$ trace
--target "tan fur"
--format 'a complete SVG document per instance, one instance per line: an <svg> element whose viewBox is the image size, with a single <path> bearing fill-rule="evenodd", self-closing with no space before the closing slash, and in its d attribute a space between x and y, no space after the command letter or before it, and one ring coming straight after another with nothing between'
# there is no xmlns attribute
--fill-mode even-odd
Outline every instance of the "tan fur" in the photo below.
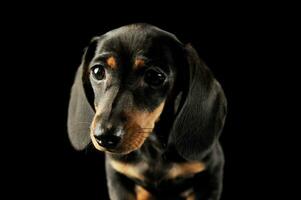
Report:
<svg viewBox="0 0 301 200"><path fill-rule="evenodd" d="M183 192L182 192L180 196L186 199L187 200L195 200L196 199L195 194L193 189L189 189L185 191Z"/></svg>
<svg viewBox="0 0 301 200"><path fill-rule="evenodd" d="M136 195L136 200L154 200L154 199L151 194L152 193L150 193L142 187L141 186L137 186L135 187Z"/></svg>
<svg viewBox="0 0 301 200"><path fill-rule="evenodd" d="M179 163L173 164L171 168L168 172L167 177L169 179L174 179L178 177L183 177L195 174L203 171L204 169L205 171L205 164L201 162L193 161L194 162Z"/></svg>
<svg viewBox="0 0 301 200"><path fill-rule="evenodd" d="M107 62L108 66L112 69L116 69L117 67L117 63L114 57L112 56L108 58L106 62Z"/></svg>
<svg viewBox="0 0 301 200"><path fill-rule="evenodd" d="M139 59L139 58L135 60L134 67L133 66L134 70L135 70L139 69L143 67L144 67L145 63L146 62L142 59Z"/></svg>
<svg viewBox="0 0 301 200"><path fill-rule="evenodd" d="M134 165L114 160L111 160L110 163L113 168L120 173L131 178L133 178L141 180L145 180L145 179L144 175L143 177L141 171L147 167L145 163L136 164Z"/></svg>
<svg viewBox="0 0 301 200"><path fill-rule="evenodd" d="M152 131L155 125L155 122L159 120L159 117L163 110L165 102L162 102L155 110L151 112L143 111L136 111L126 112L126 115L128 119L127 125L126 123L125 127L126 133L124 136L123 143L121 147L123 152L124 151L126 152L131 151L140 148L140 147L144 142L144 141L149 135Z"/></svg>
<svg viewBox="0 0 301 200"><path fill-rule="evenodd" d="M195 194L193 193L189 195L186 199L187 200L195 200L196 198Z"/></svg>
<svg viewBox="0 0 301 200"><path fill-rule="evenodd" d="M105 149L99 145L94 136L93 135L92 130L90 133L90 137L93 144L96 149L100 151L105 151Z"/></svg>

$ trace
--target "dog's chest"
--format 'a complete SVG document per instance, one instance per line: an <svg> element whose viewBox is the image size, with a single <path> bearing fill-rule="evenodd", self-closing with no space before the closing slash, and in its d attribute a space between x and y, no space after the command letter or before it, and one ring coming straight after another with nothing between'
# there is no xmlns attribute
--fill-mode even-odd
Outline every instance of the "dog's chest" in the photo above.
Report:
<svg viewBox="0 0 301 200"><path fill-rule="evenodd" d="M115 170L131 179L142 182L159 182L165 179L168 179L170 169L175 165L172 163L165 162L162 158L149 159L145 159L145 157L141 155L140 156L137 160L131 162L127 161L111 159L110 162L111 165Z"/></svg>
<svg viewBox="0 0 301 200"><path fill-rule="evenodd" d="M176 184L181 180L185 180L185 179L193 177L195 174L200 172L204 170L205 168L204 164L199 162L167 162L163 160L157 159L157 161L155 162L140 162L136 169L140 174L146 184L147 183L154 184L159 186L162 183Z"/></svg>
<svg viewBox="0 0 301 200"><path fill-rule="evenodd" d="M193 175L202 171L205 169L204 163L197 161L188 161L180 160L182 161L175 160L166 156L165 152L153 146L145 146L147 147L136 153L134 161L122 161L113 159L110 161L111 165L115 170L131 179L145 184L158 185L165 182L171 183L175 183L179 180L192 177Z"/></svg>

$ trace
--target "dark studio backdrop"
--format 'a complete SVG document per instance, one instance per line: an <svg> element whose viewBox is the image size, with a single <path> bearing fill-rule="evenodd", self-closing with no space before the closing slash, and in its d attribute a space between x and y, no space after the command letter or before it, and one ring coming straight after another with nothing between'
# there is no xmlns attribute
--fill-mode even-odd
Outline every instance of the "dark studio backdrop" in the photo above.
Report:
<svg viewBox="0 0 301 200"><path fill-rule="evenodd" d="M12 31L12 39L5 42L13 42L8 51L19 53L9 58L14 67L7 73L15 78L4 84L11 85L5 89L8 95L7 100L14 104L14 112L10 112L10 119L17 119L18 123L10 121L13 133L10 137L14 138L16 148L6 144L5 149L11 153L6 155L8 173L11 178L5 179L7 185L18 190L9 194L15 196L29 197L33 199L43 199L50 197L54 199L106 199L105 176L103 165L103 154L95 151L92 146L81 152L76 152L71 146L68 140L66 123L69 95L75 72L80 63L83 50L93 36L102 34L110 30L130 23L143 22L152 24L173 33L184 43L191 43L197 50L200 56L210 68L223 87L228 100L228 114L223 132L220 140L224 150L226 159L223 196L221 200L248 199L258 199L258 193L263 197L268 194L266 185L270 184L271 176L270 169L263 164L270 161L269 152L261 153L266 144L260 138L269 137L266 126L267 120L265 113L270 109L264 106L272 103L260 97L271 91L267 89L265 72L269 70L269 65L265 65L262 50L267 46L265 38L269 19L261 17L264 10L250 11L247 7L227 9L215 7L209 11L199 6L184 7L177 11L164 8L159 11L155 9L143 10L144 6L127 12L125 8L117 15L118 11L114 9L114 5L108 5L107 9L100 7L98 11L89 11L93 6L82 8L87 12L75 11L69 7L60 9L56 7L47 10L47 5L29 12L23 10L15 21L7 23L7 29Z"/></svg>

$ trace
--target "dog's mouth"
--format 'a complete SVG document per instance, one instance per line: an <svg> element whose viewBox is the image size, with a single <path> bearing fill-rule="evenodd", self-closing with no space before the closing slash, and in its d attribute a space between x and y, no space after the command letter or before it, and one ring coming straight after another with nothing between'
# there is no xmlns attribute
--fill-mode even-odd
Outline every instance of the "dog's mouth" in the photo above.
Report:
<svg viewBox="0 0 301 200"><path fill-rule="evenodd" d="M94 135L92 130L90 136L90 137L94 146L97 150L111 153L120 154L127 154L140 148L143 144L146 139L151 133L151 131L134 131L128 130L123 136L121 139L116 139L115 137L111 137L105 138L106 137L100 138L96 138ZM116 141L119 140L121 141Z"/></svg>

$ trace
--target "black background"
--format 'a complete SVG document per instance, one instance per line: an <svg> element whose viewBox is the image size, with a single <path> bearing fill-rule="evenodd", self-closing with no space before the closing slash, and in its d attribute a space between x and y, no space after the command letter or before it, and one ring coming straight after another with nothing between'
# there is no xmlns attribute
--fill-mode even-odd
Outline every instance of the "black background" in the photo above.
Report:
<svg viewBox="0 0 301 200"><path fill-rule="evenodd" d="M10 54L4 57L9 64L4 66L3 89L3 110L8 110L4 124L7 128L8 136L2 142L4 163L5 185L11 197L28 197L32 199L43 199L47 198L60 199L106 199L105 176L103 169L103 154L95 151L92 147L83 152L76 152L69 143L66 130L67 110L70 91L76 69L80 63L82 53L91 38L123 25L139 22L150 23L175 34L183 42L192 44L212 71L223 87L228 100L228 115L221 141L226 159L223 199L261 199L275 194L275 187L269 188L280 180L280 175L275 168L279 166L279 159L283 156L277 151L278 147L273 139L281 132L280 127L273 128L277 122L274 118L282 110L271 98L277 84L274 80L276 75L272 73L277 67L270 62L270 50L281 43L273 33L278 20L277 16L269 14L273 7L262 7L263 5L244 5L230 4L207 7L203 5L182 5L182 3L166 6L137 3L134 7L113 2L101 5L86 5L77 10L73 6L49 5L33 5L30 10L18 4L18 11L2 17L5 22L3 48Z"/></svg>

